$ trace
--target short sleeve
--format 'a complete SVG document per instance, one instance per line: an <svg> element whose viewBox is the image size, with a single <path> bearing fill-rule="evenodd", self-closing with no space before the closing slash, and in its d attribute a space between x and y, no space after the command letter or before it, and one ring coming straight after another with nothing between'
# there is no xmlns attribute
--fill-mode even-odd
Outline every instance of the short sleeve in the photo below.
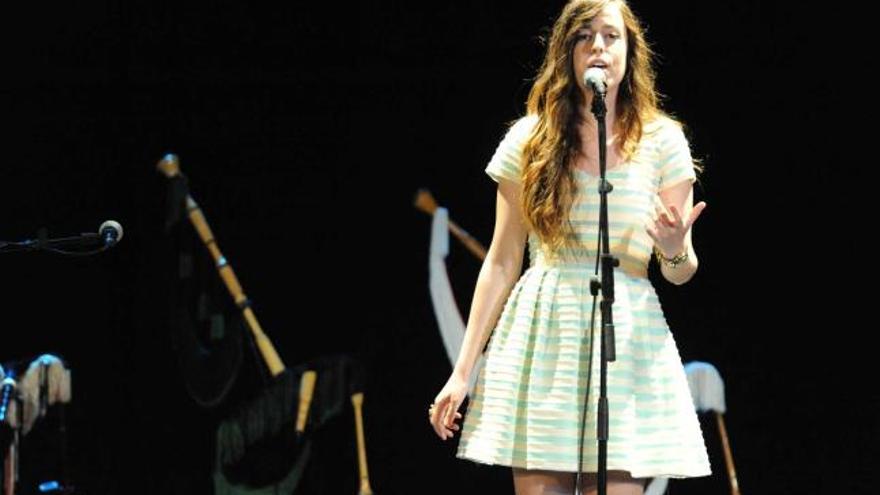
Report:
<svg viewBox="0 0 880 495"><path fill-rule="evenodd" d="M681 127L676 123L670 120L659 137L659 161L658 165L660 178L659 189L663 190L687 181L694 182L696 178L693 161L688 141Z"/></svg>
<svg viewBox="0 0 880 495"><path fill-rule="evenodd" d="M516 183L521 183L522 168L521 159L523 149L537 121L537 116L528 116L520 119L512 126L499 144L495 152L485 170L490 177L497 182L504 178Z"/></svg>

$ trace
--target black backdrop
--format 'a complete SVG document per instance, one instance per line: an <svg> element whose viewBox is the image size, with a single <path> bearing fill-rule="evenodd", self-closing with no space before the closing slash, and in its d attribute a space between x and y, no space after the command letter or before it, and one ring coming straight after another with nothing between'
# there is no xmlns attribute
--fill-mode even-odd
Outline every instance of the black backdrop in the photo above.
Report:
<svg viewBox="0 0 880 495"><path fill-rule="evenodd" d="M415 189L427 186L460 224L487 244L493 223L494 186L482 170L508 123L519 115L542 51L538 40L564 2L293 4L271 7L226 1L177 3L102 0L85 4L33 4L2 20L3 165L0 169L3 215L0 240L31 238L40 226L57 235L93 230L108 217L125 226L125 240L104 255L76 260L43 254L8 254L1 258L3 311L0 358L5 363L47 351L62 355L73 369L74 400L68 412L72 474L82 493L210 493L211 415L194 405L183 388L169 336L163 250L164 183L153 166L165 152L176 152L199 200L270 336L289 366L326 353L350 353L366 363L366 422L372 482L376 493L503 493L511 487L507 470L474 466L453 458L454 445L435 441L423 413L449 371L426 291L429 218L411 207ZM658 287L684 359L714 362L727 381L728 424L744 494L810 491L865 492L876 453L875 394L858 385L870 368L858 293L867 257L857 252L864 235L828 229L833 220L869 229L870 211L856 206L844 185L862 180L860 168L844 151L860 147L841 130L851 119L832 110L844 101L835 72L844 62L839 34L792 7L752 2L641 2L634 3L660 56L659 83L669 110L689 124L694 152L707 166L696 195L710 204L695 229L701 271L687 287ZM343 494L357 489L351 419L344 415L321 441L316 468ZM453 245L448 267L464 313L480 265L460 245ZM705 486L683 482L679 494Z"/></svg>

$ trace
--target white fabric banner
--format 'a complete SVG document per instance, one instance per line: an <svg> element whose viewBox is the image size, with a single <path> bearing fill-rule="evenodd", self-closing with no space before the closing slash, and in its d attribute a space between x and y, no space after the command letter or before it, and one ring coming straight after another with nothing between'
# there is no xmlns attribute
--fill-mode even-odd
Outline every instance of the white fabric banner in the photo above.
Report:
<svg viewBox="0 0 880 495"><path fill-rule="evenodd" d="M462 345L466 326L455 301L445 264L445 259L449 251L448 211L444 208L438 208L433 216L429 261L429 287L435 315L444 345L451 364L454 365ZM470 377L469 386L469 392L472 394L484 358L480 357L475 365Z"/></svg>

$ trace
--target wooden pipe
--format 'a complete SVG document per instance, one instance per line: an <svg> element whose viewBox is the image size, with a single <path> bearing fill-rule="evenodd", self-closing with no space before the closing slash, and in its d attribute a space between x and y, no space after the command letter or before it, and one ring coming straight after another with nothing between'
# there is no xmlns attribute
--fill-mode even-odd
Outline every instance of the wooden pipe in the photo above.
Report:
<svg viewBox="0 0 880 495"><path fill-rule="evenodd" d="M716 418L722 445L731 491L731 495L740 495L739 487L728 437L723 416L720 412L715 411Z"/></svg>
<svg viewBox="0 0 880 495"><path fill-rule="evenodd" d="M360 483L359 495L373 495L369 482L365 445L362 414L363 393L359 392L352 395L351 399L354 410L356 431L359 467Z"/></svg>
<svg viewBox="0 0 880 495"><path fill-rule="evenodd" d="M213 258L220 276L236 304L241 310L248 327L272 376L277 376L285 370L285 366L267 335L264 333L232 268L220 250L202 211L191 195L187 192L186 201L188 216L193 226ZM181 175L178 157L169 153L158 162L157 169L168 178L172 179Z"/></svg>
<svg viewBox="0 0 880 495"><path fill-rule="evenodd" d="M448 220L448 230L465 245L465 247L481 260L484 260L486 256L486 249L468 233L451 220ZM417 192L414 202L414 206L420 210L433 216L438 206L430 192L425 189L420 189Z"/></svg>
<svg viewBox="0 0 880 495"><path fill-rule="evenodd" d="M296 422L296 431L298 435L304 433L308 415L309 408L313 395L316 379L316 371L309 370L304 372L301 378L300 385L299 404Z"/></svg>

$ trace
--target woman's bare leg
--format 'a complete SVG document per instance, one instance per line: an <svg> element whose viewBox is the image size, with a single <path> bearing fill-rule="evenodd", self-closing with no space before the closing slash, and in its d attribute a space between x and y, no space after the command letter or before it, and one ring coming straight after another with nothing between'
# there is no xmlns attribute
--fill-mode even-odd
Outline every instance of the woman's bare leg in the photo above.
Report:
<svg viewBox="0 0 880 495"><path fill-rule="evenodd" d="M574 473L540 470L529 470L514 468L513 473L515 491L516 495L574 495ZM607 495L643 495L645 480L632 478L627 471L608 471ZM597 495L597 479L595 473L585 473L582 478L582 495Z"/></svg>
<svg viewBox="0 0 880 495"><path fill-rule="evenodd" d="M553 471L537 470L529 470L514 468L513 473L515 491L516 495L573 495L574 477L573 473Z"/></svg>
<svg viewBox="0 0 880 495"><path fill-rule="evenodd" d="M646 480L641 478L632 478L629 472L625 471L608 471L607 484L607 495L643 495ZM587 473L582 478L582 491L583 495L596 495L598 492L598 482L596 473Z"/></svg>

